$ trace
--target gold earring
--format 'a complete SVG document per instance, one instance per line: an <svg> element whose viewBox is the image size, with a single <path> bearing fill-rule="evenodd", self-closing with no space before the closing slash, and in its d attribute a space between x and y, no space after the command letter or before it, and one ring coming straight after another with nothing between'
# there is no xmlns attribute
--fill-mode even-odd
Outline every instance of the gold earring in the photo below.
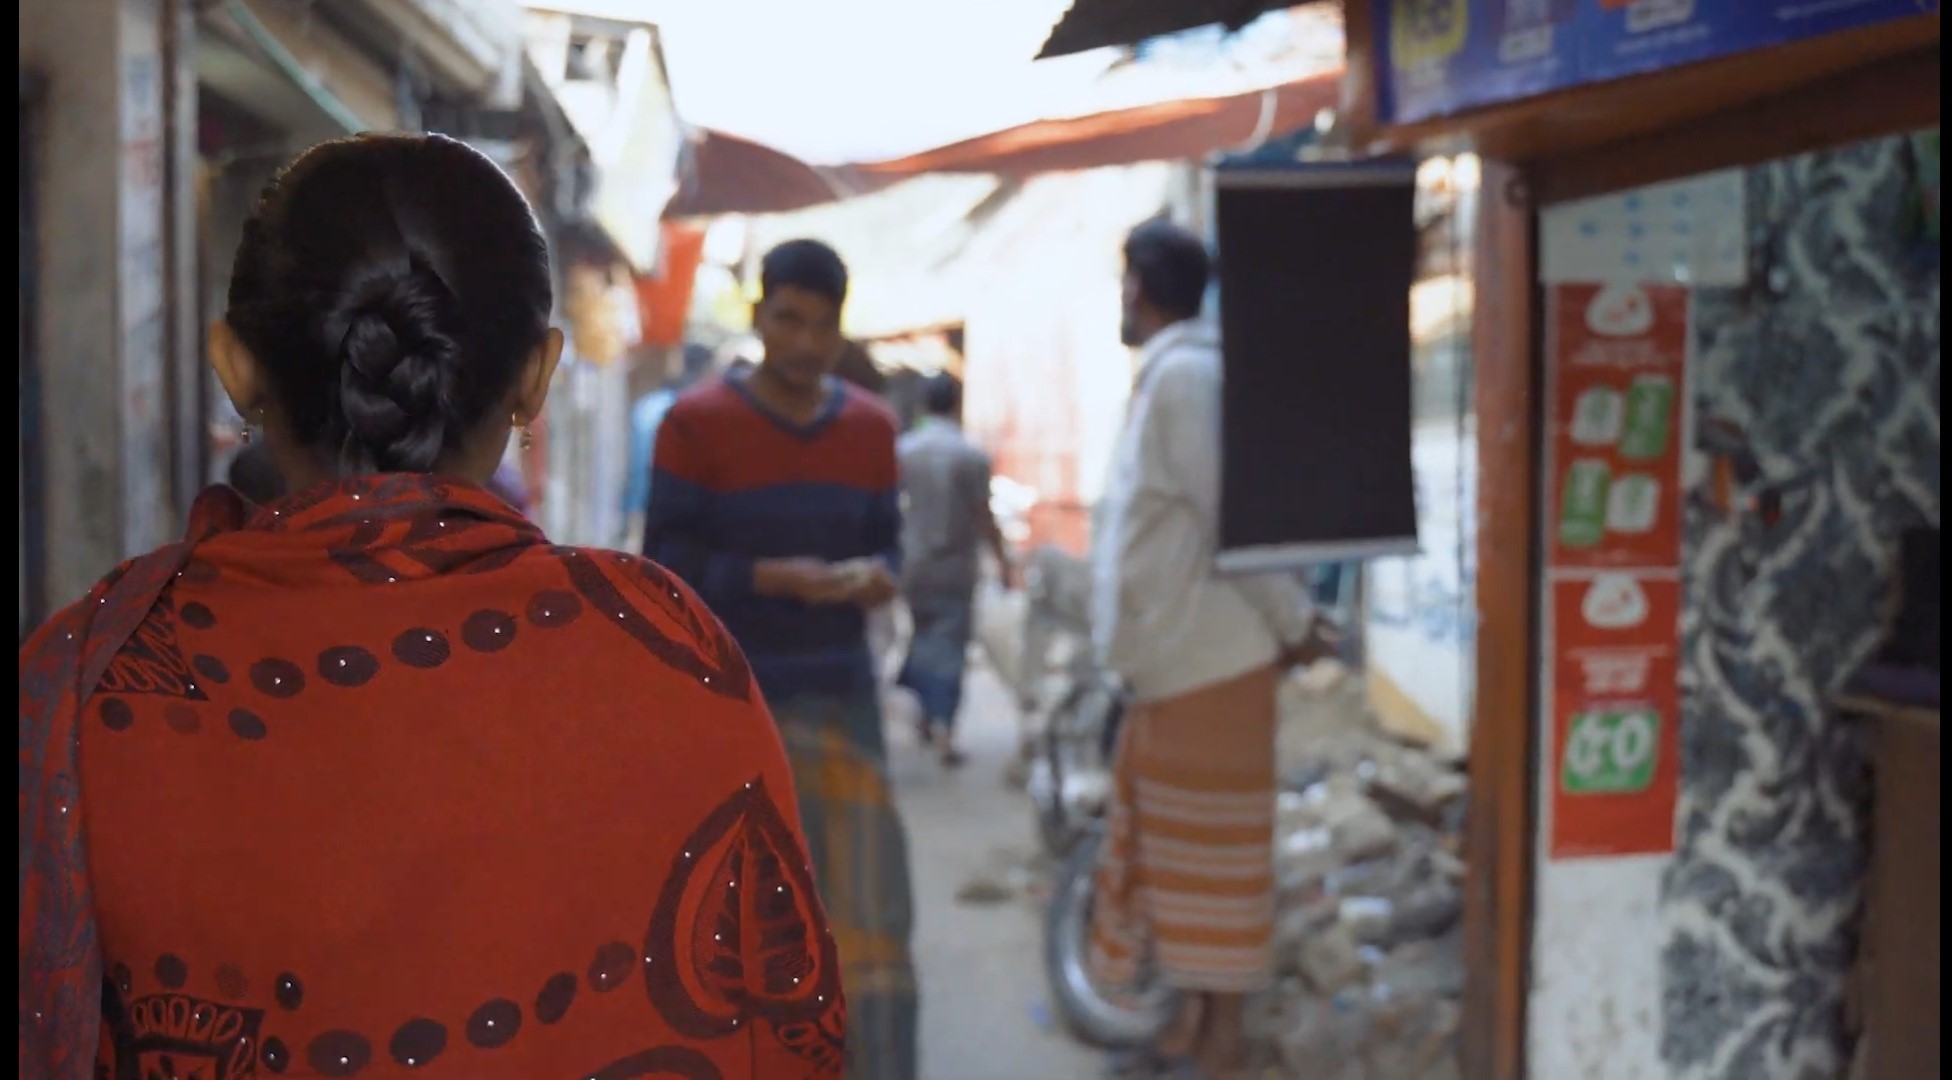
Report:
<svg viewBox="0 0 1952 1080"><path fill-rule="evenodd" d="M253 410L255 422L249 417L242 418L240 424L239 435L241 443L247 445L253 442L254 436L254 426L262 426L263 420L263 410Z"/></svg>
<svg viewBox="0 0 1952 1080"><path fill-rule="evenodd" d="M533 434L529 425L525 423L516 415L511 415L511 425L518 430L518 445L521 450L527 451L533 447Z"/></svg>

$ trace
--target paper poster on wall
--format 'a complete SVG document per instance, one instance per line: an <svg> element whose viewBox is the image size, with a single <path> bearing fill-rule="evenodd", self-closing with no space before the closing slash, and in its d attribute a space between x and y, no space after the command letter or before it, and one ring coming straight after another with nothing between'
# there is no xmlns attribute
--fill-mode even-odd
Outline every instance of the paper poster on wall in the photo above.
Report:
<svg viewBox="0 0 1952 1080"><path fill-rule="evenodd" d="M1549 562L1554 568L1673 567L1680 557L1682 379L1687 345L1688 291L1673 286L1567 285L1552 289L1550 337L1554 372L1549 433L1552 447L1549 499Z"/></svg>
<svg viewBox="0 0 1952 1080"><path fill-rule="evenodd" d="M1540 276L1546 283L1619 281L1676 284L1698 287L1735 287L1744 284L1747 274L1746 181L1742 170L1723 171L1555 206L1540 214Z"/></svg>
<svg viewBox="0 0 1952 1080"><path fill-rule="evenodd" d="M1550 858L1559 859L1671 852L1678 785L1678 662L1680 591L1678 572L1606 571L1589 575L1558 577L1551 582Z"/></svg>
<svg viewBox="0 0 1952 1080"><path fill-rule="evenodd" d="M1548 290L1547 604L1546 652L1549 820L1548 855L1554 859L1660 853L1671 850L1677 780L1682 447L1690 292L1676 285L1562 283Z"/></svg>

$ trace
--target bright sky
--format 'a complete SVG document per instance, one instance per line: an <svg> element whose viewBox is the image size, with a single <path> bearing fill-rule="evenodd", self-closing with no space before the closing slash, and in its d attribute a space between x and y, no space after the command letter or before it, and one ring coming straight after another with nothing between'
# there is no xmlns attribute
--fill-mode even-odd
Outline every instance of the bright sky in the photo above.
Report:
<svg viewBox="0 0 1952 1080"><path fill-rule="evenodd" d="M1114 54L1104 51L1032 64L1032 59L1071 0L578 0L564 6L645 19L659 24L678 109L687 122L751 138L820 164L893 158L1042 117L1054 102L1076 100L1109 65Z"/></svg>

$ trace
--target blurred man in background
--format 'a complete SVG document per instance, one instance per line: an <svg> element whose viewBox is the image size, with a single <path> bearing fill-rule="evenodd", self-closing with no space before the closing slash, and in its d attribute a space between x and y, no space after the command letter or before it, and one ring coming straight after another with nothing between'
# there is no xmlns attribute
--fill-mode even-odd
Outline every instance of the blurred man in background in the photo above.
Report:
<svg viewBox="0 0 1952 1080"><path fill-rule="evenodd" d="M772 250L761 263L761 295L754 314L764 358L681 394L659 425L645 532L645 553L690 582L738 642L776 721L794 771L800 819L839 955L847 996L849 1076L862 1080L912 1080L916 1077L918 1004L910 947L912 904L906 838L889 786L879 684L867 641L866 616L896 598L901 554L895 418L878 400L833 376L844 349L839 320L849 281L839 254L817 241L792 241Z"/></svg>
<svg viewBox="0 0 1952 1080"><path fill-rule="evenodd" d="M965 760L954 742L955 721L960 708L983 550L991 552L1007 584L1014 572L1006 544L990 506L991 460L967 438L960 426L961 385L947 373L930 377L923 390L924 418L900 443L904 531L903 593L913 625L908 654L896 681L914 694L922 706L921 735L926 744L939 739L943 764L953 769Z"/></svg>

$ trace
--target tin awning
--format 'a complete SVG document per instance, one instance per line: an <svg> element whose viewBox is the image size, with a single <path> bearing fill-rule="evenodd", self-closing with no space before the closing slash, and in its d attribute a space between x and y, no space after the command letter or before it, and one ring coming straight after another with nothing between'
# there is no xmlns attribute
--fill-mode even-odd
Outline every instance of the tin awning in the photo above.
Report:
<svg viewBox="0 0 1952 1080"><path fill-rule="evenodd" d="M1295 0L1076 0L1056 25L1038 55L1038 59L1048 59L1110 46L1130 46L1148 39L1217 23L1236 30L1266 13L1294 5Z"/></svg>

